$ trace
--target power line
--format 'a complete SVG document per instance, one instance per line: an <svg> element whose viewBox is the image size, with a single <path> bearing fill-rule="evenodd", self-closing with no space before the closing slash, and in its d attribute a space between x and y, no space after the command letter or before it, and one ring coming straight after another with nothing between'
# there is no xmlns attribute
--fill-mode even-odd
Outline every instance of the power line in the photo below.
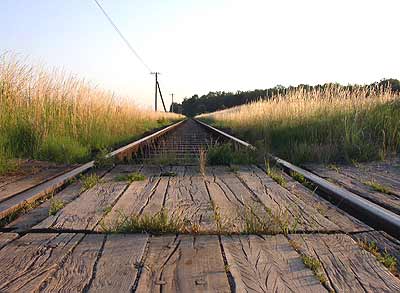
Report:
<svg viewBox="0 0 400 293"><path fill-rule="evenodd" d="M111 18L104 9L98 1L99 0L94 0L97 5L106 17L110 23L123 40L128 47L141 62L147 69L150 73L151 71L150 67L144 62L144 61L132 46L122 33L118 28Z"/></svg>

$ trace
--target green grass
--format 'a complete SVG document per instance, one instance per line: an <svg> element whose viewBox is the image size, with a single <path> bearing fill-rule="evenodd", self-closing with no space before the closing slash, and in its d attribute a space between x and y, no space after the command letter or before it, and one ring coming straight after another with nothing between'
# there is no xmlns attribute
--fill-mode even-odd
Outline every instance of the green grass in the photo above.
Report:
<svg viewBox="0 0 400 293"><path fill-rule="evenodd" d="M166 172L163 172L159 175L162 177L176 177L177 175L177 173L169 171L164 171Z"/></svg>
<svg viewBox="0 0 400 293"><path fill-rule="evenodd" d="M89 174L91 175L82 175L80 179L82 184L82 186L81 191L85 191L92 188L93 187L101 181L101 179L98 175L94 174Z"/></svg>
<svg viewBox="0 0 400 293"><path fill-rule="evenodd" d="M241 164L251 164L257 162L257 156L256 152L249 149L245 149L235 150L234 149L233 145L229 143L223 144L216 144L212 145L208 148L206 158L207 156L207 164L212 165L220 165Z"/></svg>
<svg viewBox="0 0 400 293"><path fill-rule="evenodd" d="M270 165L269 161L267 161L265 162L266 168L266 172L268 176L269 176L276 182L283 187L286 187L287 183L286 180L283 175L281 170L277 169L274 167L270 167Z"/></svg>
<svg viewBox="0 0 400 293"><path fill-rule="evenodd" d="M259 152L271 152L280 157L294 163L317 162L325 163L336 162L367 161L387 158L400 152L400 99L398 95L387 90L372 87L364 89L346 90L332 86L331 88L309 92L299 90L290 92L284 96L278 96L271 100L256 102L246 105L209 114L201 115L201 119L219 128L229 129L233 134L255 145L260 146Z"/></svg>
<svg viewBox="0 0 400 293"><path fill-rule="evenodd" d="M19 169L19 166L17 162L11 158L10 159L10 155L0 148L0 176L3 175L15 172L16 171Z"/></svg>
<svg viewBox="0 0 400 293"><path fill-rule="evenodd" d="M176 120L181 119L180 115L150 111L138 107L125 97L117 97L112 93L90 83L73 75L66 75L60 71L53 70L48 72L42 71L43 66L30 65L24 60L19 60L12 54L0 55L0 173L7 172L9 162L5 159L24 158L46 160L62 163L80 163L90 160L102 149L110 149L138 138L147 131L167 125Z"/></svg>
<svg viewBox="0 0 400 293"><path fill-rule="evenodd" d="M51 216L51 215L55 215L57 212L63 208L65 204L64 203L62 199L58 199L53 197L50 200L50 206L48 214Z"/></svg>
<svg viewBox="0 0 400 293"><path fill-rule="evenodd" d="M389 188L386 187L374 181L364 181L363 183L368 186L372 188L374 190L382 193L389 194L391 193Z"/></svg>
<svg viewBox="0 0 400 293"><path fill-rule="evenodd" d="M306 267L313 271L314 274L321 283L325 285L327 282L327 280L325 276L322 272L322 268L321 264L319 260L313 257L306 255L302 254L301 257L303 262Z"/></svg>
<svg viewBox="0 0 400 293"><path fill-rule="evenodd" d="M297 172L293 171L290 174L292 178L299 182L300 183L304 186L308 188L313 190L315 192L317 188L313 183L308 180L301 174Z"/></svg>
<svg viewBox="0 0 400 293"><path fill-rule="evenodd" d="M378 247L376 243L377 242L372 241L368 242L369 241L359 241L358 243L360 247L364 249L374 255L379 262L380 262L394 274L398 275L397 264L397 259L396 257L391 255L385 250L381 251Z"/></svg>
<svg viewBox="0 0 400 293"><path fill-rule="evenodd" d="M145 176L139 172L133 172L133 173L121 175L116 176L115 179L118 181L126 181L131 182L138 181L142 181L146 179L146 176Z"/></svg>
<svg viewBox="0 0 400 293"><path fill-rule="evenodd" d="M190 232L195 233L196 229L189 221L184 218L171 216L166 209L161 209L159 212L153 215L125 215L122 211L117 211L119 215L118 219L112 223L108 224L108 225L102 222L100 224L104 232L113 233L131 233L144 232L157 234L174 233L185 233Z"/></svg>

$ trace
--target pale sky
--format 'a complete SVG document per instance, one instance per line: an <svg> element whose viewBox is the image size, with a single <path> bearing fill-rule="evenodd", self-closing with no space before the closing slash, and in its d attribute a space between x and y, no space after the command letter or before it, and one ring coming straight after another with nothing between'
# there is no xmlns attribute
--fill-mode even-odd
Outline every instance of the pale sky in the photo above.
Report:
<svg viewBox="0 0 400 293"><path fill-rule="evenodd" d="M164 0L99 0L119 28L153 71L161 71L160 84L169 106L172 91L178 101L195 94L199 95L218 90L233 91L240 90L265 89L279 84L283 85L312 84L329 82L352 83L368 83L390 77L400 79L400 0L338 0L332 1L314 0L239 1L207 0L192 1ZM108 22L93 0L0 0L0 52L13 51L29 57L32 62L44 62L50 67L59 67L83 77L101 87L132 98L138 104L153 106L154 78L129 50Z"/></svg>

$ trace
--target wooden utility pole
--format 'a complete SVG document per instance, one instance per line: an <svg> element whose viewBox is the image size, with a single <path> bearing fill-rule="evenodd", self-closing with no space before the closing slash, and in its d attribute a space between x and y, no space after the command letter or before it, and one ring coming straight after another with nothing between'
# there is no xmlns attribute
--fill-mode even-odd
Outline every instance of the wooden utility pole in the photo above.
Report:
<svg viewBox="0 0 400 293"><path fill-rule="evenodd" d="M158 84L158 74L161 74L158 72L151 72L151 74L155 75L155 111L157 111L157 100Z"/></svg>
<svg viewBox="0 0 400 293"><path fill-rule="evenodd" d="M171 93L172 99L171 108L171 112L174 112L174 108L173 110L174 104L174 100L173 99L174 95L175 94Z"/></svg>

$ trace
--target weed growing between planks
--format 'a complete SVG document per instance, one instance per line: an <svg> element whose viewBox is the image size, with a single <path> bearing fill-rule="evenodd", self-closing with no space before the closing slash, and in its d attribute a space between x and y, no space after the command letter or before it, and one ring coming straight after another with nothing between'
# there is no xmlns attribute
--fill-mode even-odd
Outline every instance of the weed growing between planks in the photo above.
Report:
<svg viewBox="0 0 400 293"><path fill-rule="evenodd" d="M358 245L365 250L369 252L375 256L377 260L381 263L393 273L394 275L399 276L399 273L397 269L397 259L396 257L391 255L385 250L380 250L377 245L376 242L372 241L369 242L365 240L360 240L362 241L358 241Z"/></svg>
<svg viewBox="0 0 400 293"><path fill-rule="evenodd" d="M274 167L271 168L269 160L265 160L266 172L268 176L269 176L276 182L283 187L286 187L287 183L280 170Z"/></svg>
<svg viewBox="0 0 400 293"><path fill-rule="evenodd" d="M101 181L101 177L95 174L92 174L88 175L82 175L80 178L82 185L81 192L82 190L82 192L92 188L93 187Z"/></svg>
<svg viewBox="0 0 400 293"><path fill-rule="evenodd" d="M207 151L203 148L201 147L199 151L199 171L202 176L204 176L206 175L206 171L207 155Z"/></svg>
<svg viewBox="0 0 400 293"><path fill-rule="evenodd" d="M142 181L146 179L146 176L142 174L139 172L134 172L130 174L120 175L119 175L114 178L118 181L127 181L131 183L131 182L138 181Z"/></svg>
<svg viewBox="0 0 400 293"><path fill-rule="evenodd" d="M163 208L157 213L153 215L139 215L135 214L131 215L127 215L120 210L116 211L118 214L118 218L111 223L104 223L104 221L100 222L100 225L103 231L109 233L126 233L145 232L157 234L174 233L198 233L198 226L190 222L187 218L169 214L167 209Z"/></svg>
<svg viewBox="0 0 400 293"><path fill-rule="evenodd" d="M374 190L378 192L384 193L387 194L391 194L391 193L390 189L375 181L365 181L362 183L370 187Z"/></svg>
<svg viewBox="0 0 400 293"><path fill-rule="evenodd" d="M291 177L300 183L304 186L314 191L312 192L315 193L318 187L314 184L308 180L301 174L295 171L292 171L290 174Z"/></svg>
<svg viewBox="0 0 400 293"><path fill-rule="evenodd" d="M316 258L306 254L302 252L301 245L293 239L289 239L289 243L295 251L299 253L302 260L305 266L311 270L323 286L329 290L330 292L334 292L330 286L326 277L323 271L321 262Z"/></svg>
<svg viewBox="0 0 400 293"><path fill-rule="evenodd" d="M63 200L55 198L52 196L50 199L50 204L49 213L48 211L49 216L55 215L57 212L63 208L65 204Z"/></svg>

